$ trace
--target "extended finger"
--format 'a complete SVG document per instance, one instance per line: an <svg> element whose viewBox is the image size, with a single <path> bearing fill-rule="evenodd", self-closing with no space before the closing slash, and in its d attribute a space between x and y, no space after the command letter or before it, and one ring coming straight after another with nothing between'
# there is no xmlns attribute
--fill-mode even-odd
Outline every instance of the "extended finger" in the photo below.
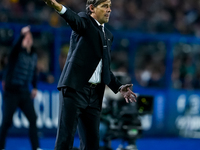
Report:
<svg viewBox="0 0 200 150"><path fill-rule="evenodd" d="M126 88L131 87L134 85L132 84L128 84L124 85Z"/></svg>
<svg viewBox="0 0 200 150"><path fill-rule="evenodd" d="M129 103L129 101L127 97L125 97L126 103Z"/></svg>
<svg viewBox="0 0 200 150"><path fill-rule="evenodd" d="M133 94L136 99L137 95L132 91L128 88L128 91L132 94Z"/></svg>
<svg viewBox="0 0 200 150"><path fill-rule="evenodd" d="M129 99L131 102L137 102L137 101L136 97L132 94L130 94Z"/></svg>
<svg viewBox="0 0 200 150"><path fill-rule="evenodd" d="M127 96L130 102L134 102L132 101L137 102L136 97L132 94L128 93L130 94Z"/></svg>
<svg viewBox="0 0 200 150"><path fill-rule="evenodd" d="M135 96L131 94L131 100L135 102L137 102L137 100Z"/></svg>
<svg viewBox="0 0 200 150"><path fill-rule="evenodd" d="M129 97L129 101L132 103L134 99L131 97Z"/></svg>

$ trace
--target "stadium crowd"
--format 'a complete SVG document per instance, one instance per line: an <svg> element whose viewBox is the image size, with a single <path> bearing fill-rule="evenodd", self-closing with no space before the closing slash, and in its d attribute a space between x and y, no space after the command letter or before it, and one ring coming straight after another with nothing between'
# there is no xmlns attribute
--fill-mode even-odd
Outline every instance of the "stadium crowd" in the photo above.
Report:
<svg viewBox="0 0 200 150"><path fill-rule="evenodd" d="M200 0L119 0L115 0L112 4L112 11L109 23L106 26L112 30L133 31L147 33L172 33L188 35L192 35L198 37L200 36ZM57 15L55 11L45 6L43 1L17 0L0 0L0 22L40 25L47 25L58 28L61 27L67 27L67 25L62 18ZM134 60L134 75L138 85L145 87L163 87L167 86L164 84L166 67L166 45L159 42L157 43L146 43L138 47ZM185 89L200 89L200 78L198 66L199 59L196 57L200 54L195 50L197 46L181 44L175 47L174 52L174 57L171 76L172 82L171 87L178 89L184 88ZM115 50L113 54L113 62L112 66L113 70L128 72L129 63L128 60L127 48L130 46L126 39L121 38L119 44L120 44ZM76 12L85 11L85 0L60 0L61 3L71 8ZM1 64L0 68L5 65L3 60L5 56L2 52L8 47L0 45ZM48 68L44 66L39 66L38 69ZM4 32L0 29L0 36L2 36ZM51 65L47 61L46 66ZM52 58L45 58L48 61ZM185 51L185 47L190 50ZM54 81L51 77L51 83ZM38 64L44 64L43 62Z"/></svg>
<svg viewBox="0 0 200 150"><path fill-rule="evenodd" d="M115 0L112 4L112 11L110 21L108 24L112 29L121 30L133 30L141 32L162 33L160 32L171 33L192 34L200 37L200 25L199 27L200 19L200 1L198 0L140 0ZM44 5L43 1L17 0L0 0L0 22L12 22L38 24L48 24L55 27L65 26L66 25L58 15L56 15L56 12L48 8ZM85 0L60 0L61 3L71 8L76 12L84 11L85 5Z"/></svg>

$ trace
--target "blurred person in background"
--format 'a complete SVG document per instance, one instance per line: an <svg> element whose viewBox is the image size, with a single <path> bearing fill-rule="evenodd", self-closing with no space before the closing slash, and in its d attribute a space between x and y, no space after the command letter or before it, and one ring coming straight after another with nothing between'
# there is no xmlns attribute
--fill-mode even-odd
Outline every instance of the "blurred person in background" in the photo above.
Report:
<svg viewBox="0 0 200 150"><path fill-rule="evenodd" d="M115 93L121 92L127 103L135 101L136 103L136 95L129 89L133 86L130 84L122 85L113 74L110 70L110 52L113 39L113 34L103 25L108 22L111 11L111 0L87 0L86 5L86 12L82 12L77 14L69 8L67 8L54 0L43 0L47 5L55 9L65 20L69 24L73 31L72 32L70 42L70 47L65 65L64 67L57 87L60 91L60 114L55 150L67 150L72 149L75 134L77 126L80 139L80 150L95 150L99 149L99 131L100 115L102 106L102 102L105 86L106 85Z"/></svg>
<svg viewBox="0 0 200 150"><path fill-rule="evenodd" d="M69 46L67 45L63 45L61 49L61 51L59 57L59 62L60 70L62 71L64 67L67 57L69 49Z"/></svg>
<svg viewBox="0 0 200 150"><path fill-rule="evenodd" d="M39 150L39 142L37 132L36 121L37 117L34 108L32 99L36 96L37 90L37 85L36 87L37 81L36 67L37 61L37 55L34 50L33 45L33 39L32 34L30 31L30 27L26 26L21 29L21 35L19 39L15 44L8 58L8 62L4 76L3 75L2 86L4 91L3 96L3 118L2 125L0 129L0 150L5 149L6 138L8 130L11 127L13 115L18 106L20 108L27 118L29 122L29 135L32 147L32 150ZM30 93L30 83L33 87Z"/></svg>
<svg viewBox="0 0 200 150"><path fill-rule="evenodd" d="M48 71L48 62L47 58L48 60L47 56L48 58L47 54L45 54L39 57L38 55L37 68L37 73L38 81L50 84L54 83L55 79L53 75Z"/></svg>
<svg viewBox="0 0 200 150"><path fill-rule="evenodd" d="M1 57L0 64L0 80L2 80L4 71L5 69L6 64L7 66L8 60L8 54L7 53L3 53Z"/></svg>

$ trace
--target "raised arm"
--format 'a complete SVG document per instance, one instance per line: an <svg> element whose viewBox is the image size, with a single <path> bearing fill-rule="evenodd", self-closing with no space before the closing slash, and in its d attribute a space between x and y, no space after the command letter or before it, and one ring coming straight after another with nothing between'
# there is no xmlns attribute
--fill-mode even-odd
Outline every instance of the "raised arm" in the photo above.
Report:
<svg viewBox="0 0 200 150"><path fill-rule="evenodd" d="M20 48L22 44L22 41L27 33L30 32L30 26L26 26L21 29L20 37L14 42L9 58L9 60L13 60L13 59L17 58L17 56L21 50L21 48Z"/></svg>
<svg viewBox="0 0 200 150"><path fill-rule="evenodd" d="M65 20L69 25L72 29L73 30L78 33L81 34L85 33L85 29L87 28L87 23L86 19L84 19L83 15L82 17L70 9L71 8L66 7L54 0L44 0L45 3L49 6L55 9Z"/></svg>

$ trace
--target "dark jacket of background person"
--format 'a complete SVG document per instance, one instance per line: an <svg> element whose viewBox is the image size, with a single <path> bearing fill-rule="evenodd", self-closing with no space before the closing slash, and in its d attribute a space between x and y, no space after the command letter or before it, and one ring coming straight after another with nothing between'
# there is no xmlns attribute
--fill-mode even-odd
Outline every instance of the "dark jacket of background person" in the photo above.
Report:
<svg viewBox="0 0 200 150"><path fill-rule="evenodd" d="M3 90L4 91L3 96L3 115L2 124L0 130L0 149L5 149L6 143L6 138L8 131L12 124L12 119L15 112L19 107L26 117L29 123L29 136L32 148L32 150L37 150L39 147L39 142L37 132L37 128L36 124L37 116L33 104L33 100L37 93L36 84L36 74L37 54L33 50L32 45L33 47L33 39L32 34L30 31L30 27L26 26L21 29L21 36L17 42L14 46L9 56L7 66L2 84ZM32 81L33 89L31 90L29 86Z"/></svg>
<svg viewBox="0 0 200 150"><path fill-rule="evenodd" d="M88 82L95 70L100 60L103 56L103 47L104 37L103 33L94 19L89 15L83 12L76 14L67 7L67 11L61 16L65 19L72 29L72 34L70 40L70 47L65 65L60 78L58 85L58 89L65 87L70 87L79 91L83 89L84 85ZM107 77L111 79L108 87L115 93L117 93L119 88L122 84L116 79L111 71ZM108 52L109 64L110 65L111 58L110 56L111 46L113 39L113 35L109 30L104 27L107 39ZM104 90L102 88L102 93Z"/></svg>
<svg viewBox="0 0 200 150"><path fill-rule="evenodd" d="M32 46L31 51L29 54L21 45L22 41L24 37L24 35L21 35L17 42L14 46L10 54L7 67L5 73L3 77L3 81L5 81L5 90L12 91L29 91L29 85L32 83L33 88L36 88L37 78L36 69L37 59L37 55L35 52L33 47Z"/></svg>

